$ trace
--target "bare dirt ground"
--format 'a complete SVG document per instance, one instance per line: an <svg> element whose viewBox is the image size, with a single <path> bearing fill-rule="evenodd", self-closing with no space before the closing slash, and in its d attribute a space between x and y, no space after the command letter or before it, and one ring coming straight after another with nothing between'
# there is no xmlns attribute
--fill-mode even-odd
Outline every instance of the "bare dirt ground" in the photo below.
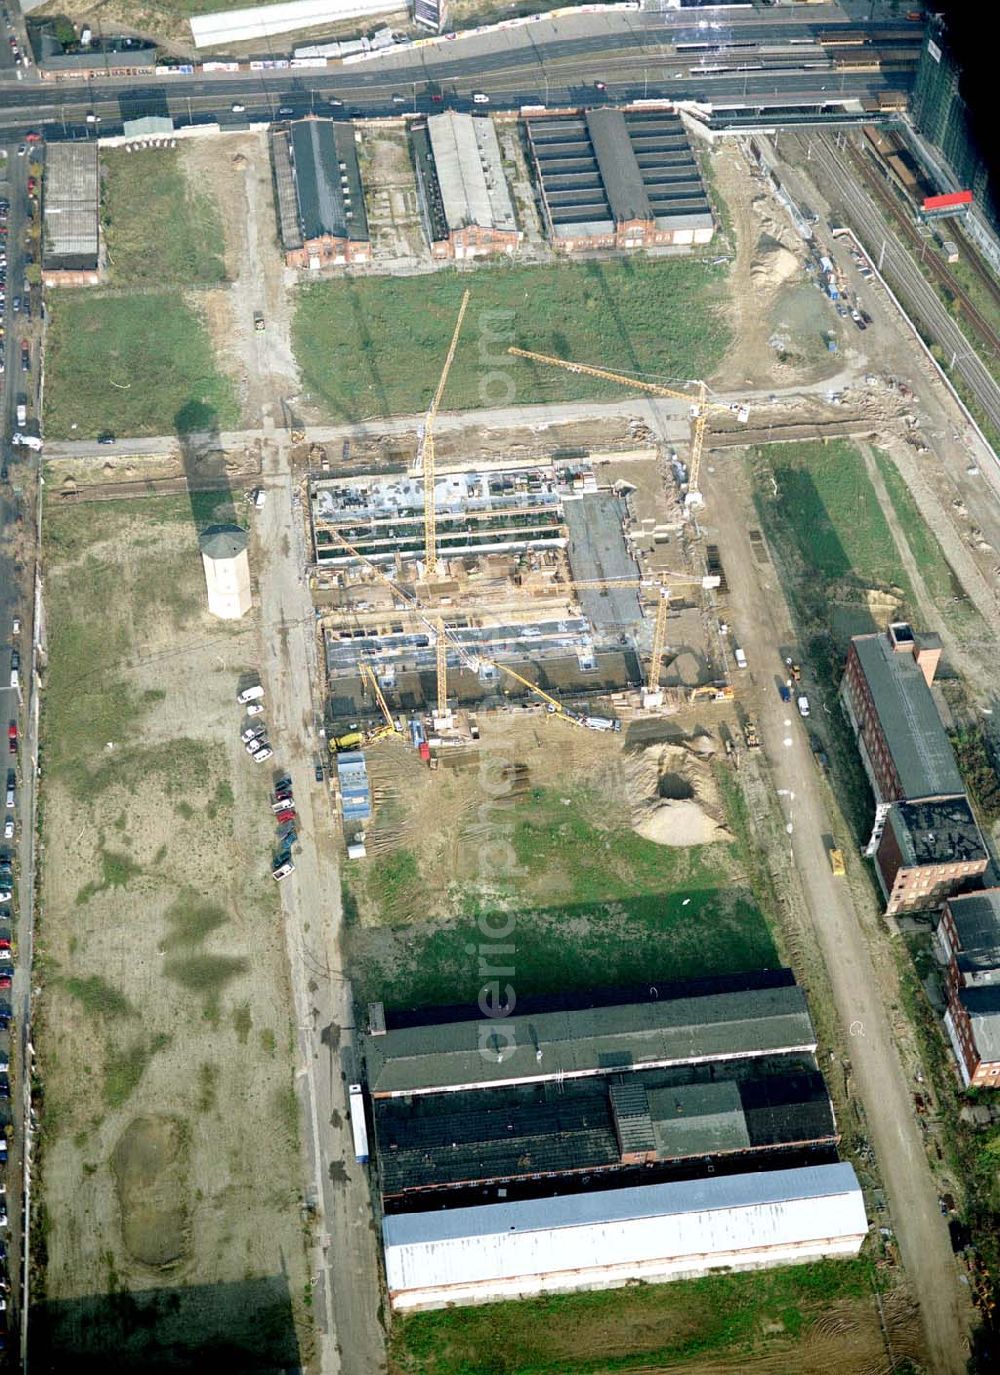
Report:
<svg viewBox="0 0 1000 1375"><path fill-rule="evenodd" d="M758 832L772 856L772 870L786 899L783 917L793 961L809 992L811 1008L821 1028L831 1006L836 1016L826 1032L849 1057L851 1092L867 1109L859 1119L874 1148L890 1201L892 1219L907 1275L921 1306L932 1369L957 1373L965 1368L970 1313L967 1296L961 1296L948 1233L938 1205L938 1189L913 1112L910 1065L920 1062L912 1050L912 1031L895 1011L901 1003L897 971L870 886L848 886L831 874L825 837L835 832L836 805L811 756L807 730L774 690L774 680L784 674L777 646L794 644L795 637L778 569L754 556L743 513L754 509L744 467L728 466L723 489L717 476L708 486L704 525L725 551L733 619L752 667L742 689L746 706L758 721L771 781L781 800L781 816L775 818L773 796L755 764L740 771Z"/></svg>
<svg viewBox="0 0 1000 1375"><path fill-rule="evenodd" d="M367 189L367 203L373 261L385 270L393 265L411 268L430 264L430 256L420 219L415 175L404 132L370 124L361 124L362 138L360 153L363 180Z"/></svg>
<svg viewBox="0 0 1000 1375"><path fill-rule="evenodd" d="M225 258L230 287L199 294L222 370L235 379L245 424L255 426L269 421L283 425L282 402L299 392L298 372L291 346L292 299L289 289L295 274L287 271L280 255L266 131L209 140L190 140L182 145L182 168L192 184L202 191L208 186L216 199L225 231ZM259 310L265 316L264 332L254 329L254 316Z"/></svg>
<svg viewBox="0 0 1000 1375"><path fill-rule="evenodd" d="M255 660L255 621L226 626L206 615L200 556L182 499L168 506L58 508L49 519L47 616L55 679L45 712L62 745L42 784L44 862L39 925L39 968L43 989L34 1033L45 1100L41 1178L47 1260L42 1283L49 1307L39 1330L59 1369L81 1353L155 1363L167 1350L209 1352L228 1341L247 1369L308 1359L311 1344L300 1208L302 1193L289 1045L291 1000L275 886L267 875L272 827L265 774L248 759L238 738L243 715L234 700L239 676ZM82 685L100 674L108 703L75 716L73 673ZM147 1316L120 1329L114 1295L129 1297Z"/></svg>
<svg viewBox="0 0 1000 1375"><path fill-rule="evenodd" d="M730 280L738 286L733 292L730 306L733 343L719 370L719 386L777 388L834 375L843 367L843 358L825 354L820 338L821 329L832 325L823 315L819 292L810 292L804 310L798 300L803 288L804 245L787 217L752 172L736 144L726 144L714 154L712 165L718 187L731 212L736 243L736 256Z"/></svg>

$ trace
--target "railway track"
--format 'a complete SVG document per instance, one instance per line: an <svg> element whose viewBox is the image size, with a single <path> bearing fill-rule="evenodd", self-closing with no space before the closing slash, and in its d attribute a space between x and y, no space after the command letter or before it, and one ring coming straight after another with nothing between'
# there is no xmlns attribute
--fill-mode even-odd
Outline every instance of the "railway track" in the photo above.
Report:
<svg viewBox="0 0 1000 1375"><path fill-rule="evenodd" d="M946 290L960 305L963 318L970 324L993 355L1000 361L1000 333L993 329L973 303L966 292L958 283L942 257L927 245L926 241L919 235L896 197L882 178L877 175L871 161L849 146L847 150L849 158L871 193L901 231L909 245L915 249L920 261L928 267L936 282ZM995 285L986 275L974 254L969 254L969 261L1000 307L1000 296Z"/></svg>

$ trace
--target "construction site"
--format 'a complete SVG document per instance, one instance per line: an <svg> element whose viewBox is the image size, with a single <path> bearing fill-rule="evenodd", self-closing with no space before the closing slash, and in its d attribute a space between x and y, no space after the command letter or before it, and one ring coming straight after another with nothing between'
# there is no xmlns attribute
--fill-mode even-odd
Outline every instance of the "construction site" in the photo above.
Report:
<svg viewBox="0 0 1000 1375"><path fill-rule="evenodd" d="M399 734L434 770L454 751L479 739L478 711L502 709L547 713L583 730L614 731L639 714L675 712L691 701L729 700L732 656L718 608L726 583L717 550L697 537L698 476L706 422L712 409L734 411L737 422L747 420L747 408L712 406L703 386L689 395L650 385L652 393L689 401L693 442L687 464L652 441L634 444L636 426L606 450L560 448L557 434L547 454L474 464L438 450L433 429L468 301L466 293L438 387L405 472L375 471L335 478L320 474L310 481L315 599L322 628L328 684L328 737L331 750L354 750ZM580 370L557 359L534 356L536 363Z"/></svg>

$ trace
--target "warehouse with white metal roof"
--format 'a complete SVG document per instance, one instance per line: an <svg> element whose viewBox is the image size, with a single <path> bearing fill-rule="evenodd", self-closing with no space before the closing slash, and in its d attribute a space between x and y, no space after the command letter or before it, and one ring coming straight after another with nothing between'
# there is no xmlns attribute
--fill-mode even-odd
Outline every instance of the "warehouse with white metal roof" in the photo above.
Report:
<svg viewBox="0 0 1000 1375"><path fill-rule="evenodd" d="M471 1207L392 1215L383 1220L387 1285L392 1306L399 1310L493 1301L506 1298L697 1276L719 1268L746 1269L857 1254L869 1229L862 1193L851 1164L838 1163L786 1170L717 1177Z"/></svg>
<svg viewBox="0 0 1000 1375"><path fill-rule="evenodd" d="M49 144L46 157L43 210L43 262L46 282L80 284L96 282L99 255L98 200L98 151L96 142L64 142Z"/></svg>
<svg viewBox="0 0 1000 1375"><path fill-rule="evenodd" d="M520 237L494 124L490 118L447 111L414 125L411 135L421 212L434 257L467 259L498 252L513 253Z"/></svg>

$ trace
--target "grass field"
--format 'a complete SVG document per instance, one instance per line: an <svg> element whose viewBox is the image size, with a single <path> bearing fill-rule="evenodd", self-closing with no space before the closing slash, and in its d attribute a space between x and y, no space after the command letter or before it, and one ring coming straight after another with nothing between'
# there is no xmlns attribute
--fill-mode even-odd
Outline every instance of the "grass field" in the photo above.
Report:
<svg viewBox="0 0 1000 1375"><path fill-rule="evenodd" d="M92 438L103 431L132 436L171 434L201 429L232 428L238 421L238 408L232 384L217 371L208 334L197 314L178 294L123 297L73 293L52 298L47 338L45 401L45 430L48 438Z"/></svg>
<svg viewBox="0 0 1000 1375"><path fill-rule="evenodd" d="M721 313L726 291L724 273L700 261L637 259L611 263L569 263L543 267L482 267L473 278L452 272L412 278L329 281L302 287L292 335L304 385L314 405L335 421L351 421L423 411L431 400L448 347L463 290L472 281L472 296L443 404L446 410L622 396L628 394L613 384L509 358L504 350L511 345L650 378L679 379L710 376L724 354L729 336Z"/></svg>
<svg viewBox="0 0 1000 1375"><path fill-rule="evenodd" d="M291 1064L284 1053L292 1034L287 968L277 897L267 872L272 826L266 799L268 780L249 770L238 737L235 684L255 659L256 624L222 624L208 616L196 531L214 516L211 497L142 499L130 503L49 504L43 517L47 656L42 692L39 816L43 843L36 943L40 992L33 1023L41 1112L35 1255L43 1274L35 1295L46 1303L37 1325L48 1369L198 1369L217 1348L241 1370L305 1365L310 1304L298 1204L298 1140Z"/></svg>
<svg viewBox="0 0 1000 1375"><path fill-rule="evenodd" d="M608 795L571 788L563 778L558 786L536 788L517 803L509 835L513 870L507 880L480 882L457 865L446 891L436 885L432 871L415 848L400 847L373 858L359 874L349 873L350 953L360 997L398 1007L475 1001L480 986L478 950L502 929L520 991L544 992L657 979L667 981L771 967L781 963L747 875L742 846L734 842L684 848L663 847L635 834ZM380 925L358 922L358 912L378 913Z"/></svg>
<svg viewBox="0 0 1000 1375"><path fill-rule="evenodd" d="M219 283L225 279L223 226L216 204L207 190L195 191L186 179L180 162L183 150L150 149L137 151L107 150L102 155L101 213L111 277L115 284L146 285Z"/></svg>
<svg viewBox="0 0 1000 1375"><path fill-rule="evenodd" d="M704 1361L714 1370L725 1368L710 1363L735 1357L734 1372L745 1359L748 1369L793 1370L799 1343L815 1320L843 1301L842 1326L849 1327L848 1311L855 1307L854 1321L870 1325L877 1355L878 1330L873 1310L874 1276L867 1261L825 1263L752 1274L727 1274L695 1280L412 1315L393 1324L389 1366L394 1375L605 1375L611 1371L676 1369L675 1363ZM803 1364L798 1369L825 1370L834 1366ZM769 1356L776 1363L758 1367L757 1360Z"/></svg>
<svg viewBox="0 0 1000 1375"><path fill-rule="evenodd" d="M793 544L806 576L826 581L849 580L868 587L893 587L910 594L909 585L887 522L880 507L860 453L846 442L775 446L770 450L757 450L753 459L758 478L758 505L772 516L772 528L780 527L784 538ZM777 496L771 496L770 473L777 483Z"/></svg>

